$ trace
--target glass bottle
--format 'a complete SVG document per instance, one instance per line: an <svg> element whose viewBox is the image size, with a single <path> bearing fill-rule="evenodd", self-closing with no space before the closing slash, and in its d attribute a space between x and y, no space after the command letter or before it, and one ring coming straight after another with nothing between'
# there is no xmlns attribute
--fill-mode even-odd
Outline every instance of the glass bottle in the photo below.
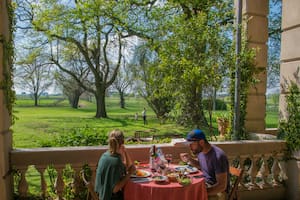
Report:
<svg viewBox="0 0 300 200"><path fill-rule="evenodd" d="M150 168L152 171L156 171L156 166L157 168L156 164L156 160L155 162L157 156L156 151L156 146L154 145L152 145L149 152L150 156L149 157L149 164Z"/></svg>

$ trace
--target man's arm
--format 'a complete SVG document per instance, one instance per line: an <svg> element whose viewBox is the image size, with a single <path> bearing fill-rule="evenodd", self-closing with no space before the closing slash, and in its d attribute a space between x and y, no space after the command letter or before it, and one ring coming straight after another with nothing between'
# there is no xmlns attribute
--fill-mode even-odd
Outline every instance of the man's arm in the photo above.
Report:
<svg viewBox="0 0 300 200"><path fill-rule="evenodd" d="M215 184L211 187L207 188L207 191L208 195L215 195L220 192L224 192L226 190L227 184L227 173L226 172L222 173L216 174L216 178L217 180L216 184Z"/></svg>
<svg viewBox="0 0 300 200"><path fill-rule="evenodd" d="M180 156L181 160L186 163L187 163L192 166L197 168L200 169L200 165L198 160L196 159L191 158L191 156L187 153L181 153Z"/></svg>

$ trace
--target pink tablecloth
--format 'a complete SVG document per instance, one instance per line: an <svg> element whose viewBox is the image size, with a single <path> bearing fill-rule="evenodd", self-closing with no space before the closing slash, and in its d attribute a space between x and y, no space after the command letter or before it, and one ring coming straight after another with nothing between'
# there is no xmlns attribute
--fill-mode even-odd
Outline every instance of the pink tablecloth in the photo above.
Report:
<svg viewBox="0 0 300 200"><path fill-rule="evenodd" d="M124 193L125 200L207 200L207 193L204 178L192 178L192 184L186 186L182 186L176 182L167 182L164 184L158 184L152 181L151 182L137 183L130 181L126 184L125 188ZM191 176L202 174L200 173L194 174Z"/></svg>

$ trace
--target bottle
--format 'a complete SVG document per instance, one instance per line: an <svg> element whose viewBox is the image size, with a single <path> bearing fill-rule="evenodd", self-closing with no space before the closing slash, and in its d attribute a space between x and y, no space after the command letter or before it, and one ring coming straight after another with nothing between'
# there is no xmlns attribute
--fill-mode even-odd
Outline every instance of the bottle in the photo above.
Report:
<svg viewBox="0 0 300 200"><path fill-rule="evenodd" d="M149 157L149 164L150 168L152 171L156 171L157 166L156 163L156 159L157 155L156 153L156 149L155 145L152 145L149 152L150 156Z"/></svg>
<svg viewBox="0 0 300 200"><path fill-rule="evenodd" d="M157 163L161 166L165 167L165 165L167 162L167 160L166 160L164 155L160 147L157 147L157 151L156 149L157 155Z"/></svg>

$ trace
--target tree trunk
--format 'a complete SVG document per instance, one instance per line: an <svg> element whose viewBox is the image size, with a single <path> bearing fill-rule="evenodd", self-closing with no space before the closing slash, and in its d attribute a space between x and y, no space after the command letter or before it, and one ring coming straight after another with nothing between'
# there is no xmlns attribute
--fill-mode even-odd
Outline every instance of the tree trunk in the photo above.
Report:
<svg viewBox="0 0 300 200"><path fill-rule="evenodd" d="M36 93L34 93L34 106L38 106L38 94Z"/></svg>
<svg viewBox="0 0 300 200"><path fill-rule="evenodd" d="M201 96L202 90L197 92L196 89L192 89L190 93L189 92L189 96L185 97L185 101L183 104L181 120L180 120L183 125L190 125L194 126L199 127L203 126L208 127L208 123L205 117L202 104L202 94Z"/></svg>
<svg viewBox="0 0 300 200"><path fill-rule="evenodd" d="M76 108L78 108L79 100L81 93L80 92L76 92L75 90L74 94L74 98L73 96L72 102L71 105L72 103L72 108L78 109Z"/></svg>
<svg viewBox="0 0 300 200"><path fill-rule="evenodd" d="M97 109L95 118L96 117L97 118L107 118L106 106L105 101L105 91L100 91L97 95L95 95Z"/></svg>
<svg viewBox="0 0 300 200"><path fill-rule="evenodd" d="M120 98L120 108L124 109L125 107L125 103L124 92L119 92Z"/></svg>

